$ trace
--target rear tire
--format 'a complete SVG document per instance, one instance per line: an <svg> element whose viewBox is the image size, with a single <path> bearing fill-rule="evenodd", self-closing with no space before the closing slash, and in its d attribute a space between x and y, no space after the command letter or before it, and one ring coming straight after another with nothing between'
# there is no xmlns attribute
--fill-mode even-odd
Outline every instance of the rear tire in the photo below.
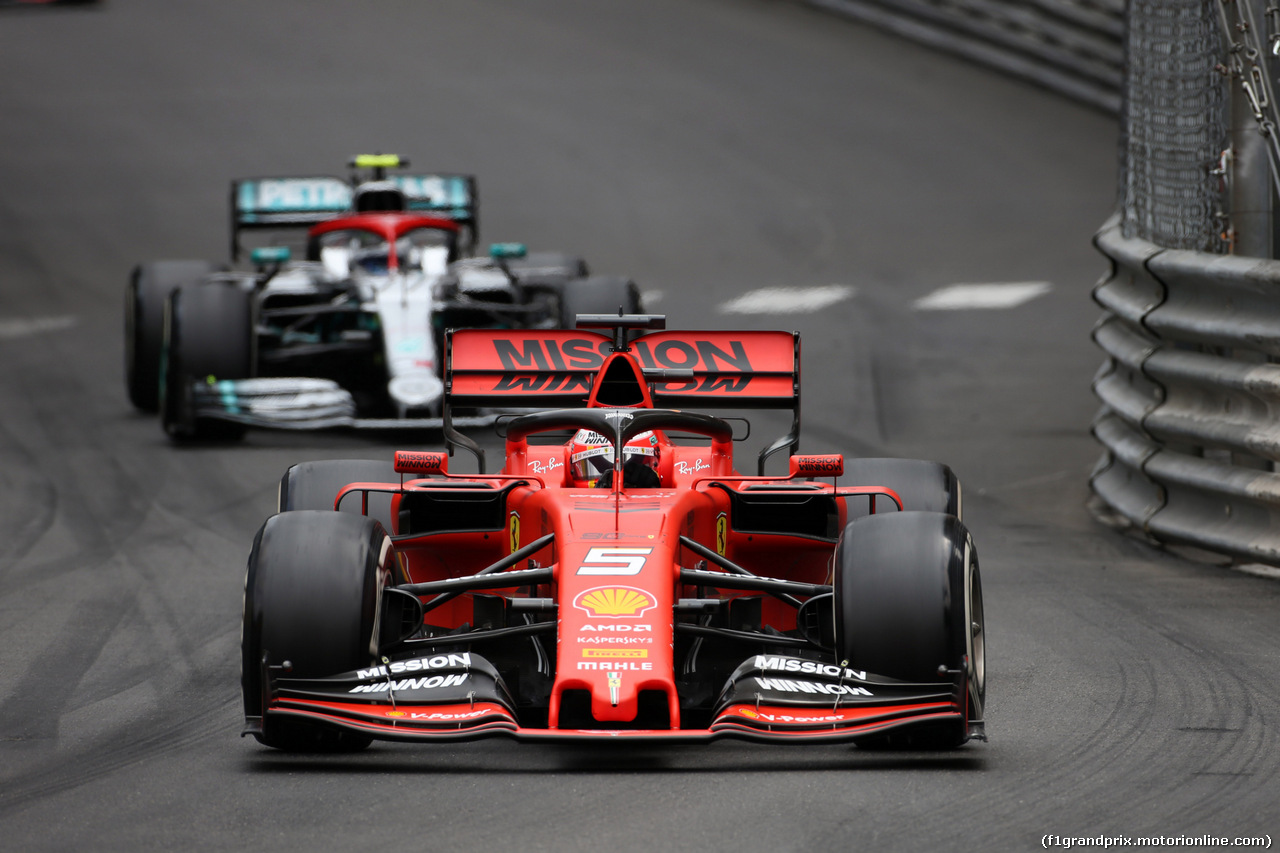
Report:
<svg viewBox="0 0 1280 853"><path fill-rule="evenodd" d="M191 381L208 379L229 380L249 378L253 375L254 338L252 312L252 293L232 281L182 285L171 294L166 302L163 351L161 362L161 418L164 429L174 441L233 441L242 438L247 428L242 424L197 417L191 397Z"/></svg>
<svg viewBox="0 0 1280 853"><path fill-rule="evenodd" d="M977 554L968 531L955 515L929 512L896 512L867 517L847 525L837 550L834 598L837 657L857 669L908 682L940 684L953 678L946 671L963 674L965 719L959 723L901 730L900 734L869 740L866 745L901 745L944 749L958 747L969 738L969 722L982 720L985 697L985 629Z"/></svg>
<svg viewBox="0 0 1280 853"><path fill-rule="evenodd" d="M392 463L375 460L323 460L300 463L292 466L285 472L280 482L278 497L278 512L301 510L333 510L335 498L340 490L350 483L361 482L399 483L400 477ZM396 526L392 524L391 509L392 495L385 493L369 493L368 517L378 520L388 532L395 532ZM359 514L361 509L361 498L359 494L351 494L342 502L341 511Z"/></svg>
<svg viewBox="0 0 1280 853"><path fill-rule="evenodd" d="M626 314L639 314L642 310L638 288L634 282L624 278L612 276L599 276L570 280L565 283L561 295L561 328L576 329L576 317L580 314L605 314L616 315L620 310Z"/></svg>
<svg viewBox="0 0 1280 853"><path fill-rule="evenodd" d="M220 267L208 261L157 261L138 265L132 271L125 295L125 367L126 387L131 403L141 412L154 413L158 411L160 396L160 366L163 343L165 302L169 294L180 285L196 282Z"/></svg>
<svg viewBox="0 0 1280 853"><path fill-rule="evenodd" d="M308 678L335 675L372 665L377 656L378 606L383 588L392 582L396 557L384 528L376 520L343 512L301 511L273 515L258 531L247 565L242 634L242 692L246 718L263 718L258 740L267 746L290 751L352 751L365 748L372 741L368 736L288 718L264 716L263 668L290 664L289 677Z"/></svg>

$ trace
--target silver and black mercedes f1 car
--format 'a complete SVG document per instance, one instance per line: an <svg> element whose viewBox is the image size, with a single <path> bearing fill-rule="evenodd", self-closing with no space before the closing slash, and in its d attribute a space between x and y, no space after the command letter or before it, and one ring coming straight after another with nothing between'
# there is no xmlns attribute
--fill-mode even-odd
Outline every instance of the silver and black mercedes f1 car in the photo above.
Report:
<svg viewBox="0 0 1280 853"><path fill-rule="evenodd" d="M478 258L478 199L473 175L392 173L410 164L396 155L362 155L351 160L351 177L278 177L235 180L231 188L232 264L248 253L253 262L249 270L205 261L152 261L135 267L126 291L126 384L131 401L140 411L159 412L166 432L175 440L240 438L246 428L439 427L443 389L438 354L446 327L559 328L578 313L636 311L640 308L636 284L618 276L591 276L582 258L558 252L527 253L522 244L496 244ZM248 237L258 237L256 248L243 245Z"/></svg>

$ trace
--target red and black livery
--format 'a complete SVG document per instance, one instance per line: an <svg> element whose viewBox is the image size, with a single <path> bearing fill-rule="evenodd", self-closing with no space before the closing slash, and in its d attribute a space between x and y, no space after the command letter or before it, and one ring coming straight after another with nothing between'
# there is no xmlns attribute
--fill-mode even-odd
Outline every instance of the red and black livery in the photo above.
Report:
<svg viewBox="0 0 1280 853"><path fill-rule="evenodd" d="M977 553L961 518L961 488L948 466L926 461L799 454L800 338L789 332L671 332L661 316L580 316L577 330L454 330L448 337L445 379L450 406L513 405L544 409L504 420L505 462L497 473L487 473L481 448L446 424L447 451L401 451L390 463L362 460L311 462L291 467L281 481L279 509L258 532L248 563L242 653L246 731L266 745L286 749L357 749L374 740L434 741L501 735L524 740L639 739L697 743L725 737L775 742L848 742L951 748L983 736L985 637ZM792 429L762 451L754 475L736 471L733 448L744 421L695 411L688 408L791 409ZM613 472L590 489L572 478L568 456L569 438L584 431L605 437ZM624 452L639 436L657 448L645 457L657 477L629 483ZM476 453L479 473L451 473L448 459L460 446ZM786 450L786 472L765 474L769 458Z"/></svg>

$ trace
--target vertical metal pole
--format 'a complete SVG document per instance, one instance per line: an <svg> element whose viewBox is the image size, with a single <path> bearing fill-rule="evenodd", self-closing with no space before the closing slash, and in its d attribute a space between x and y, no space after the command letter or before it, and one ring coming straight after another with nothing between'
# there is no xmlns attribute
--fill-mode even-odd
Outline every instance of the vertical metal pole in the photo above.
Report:
<svg viewBox="0 0 1280 853"><path fill-rule="evenodd" d="M1280 35L1276 30L1280 23L1280 10L1276 10L1278 0L1255 0L1255 18L1262 30L1259 34L1259 42L1263 48L1262 64L1271 86L1273 96L1280 88L1276 86L1276 72L1280 65L1280 57L1273 53L1273 39ZM1271 242L1270 253L1262 257L1275 258L1280 254L1280 216L1276 216L1280 199L1277 195L1277 175L1270 173L1269 218ZM1272 104L1272 118L1279 112L1276 104ZM1273 132L1280 132L1279 127ZM1271 168L1276 168L1273 161Z"/></svg>
<svg viewBox="0 0 1280 853"><path fill-rule="evenodd" d="M1240 79L1232 79L1231 88L1229 137L1234 154L1231 172L1230 213L1235 232L1234 254L1258 258L1273 258L1276 241L1272 216L1274 193L1267 148L1270 143L1261 133L1250 102ZM1266 9L1275 0L1234 0L1248 6L1253 13L1253 20L1261 24L1268 20ZM1270 54L1261 59L1269 74L1271 69ZM1255 33L1259 42L1266 43L1267 32ZM1232 33L1231 38L1241 40L1241 33ZM1246 61L1243 72L1248 75L1250 65Z"/></svg>

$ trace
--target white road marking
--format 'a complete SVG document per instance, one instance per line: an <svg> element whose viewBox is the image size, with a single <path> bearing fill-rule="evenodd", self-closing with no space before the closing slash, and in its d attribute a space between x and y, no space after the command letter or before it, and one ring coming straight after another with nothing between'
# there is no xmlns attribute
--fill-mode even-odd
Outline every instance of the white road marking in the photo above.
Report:
<svg viewBox="0 0 1280 853"><path fill-rule="evenodd" d="M78 321L76 317L67 315L25 319L0 319L0 340L9 340L43 333L61 331L73 327Z"/></svg>
<svg viewBox="0 0 1280 853"><path fill-rule="evenodd" d="M779 314L815 312L852 297L857 289L849 285L834 285L789 288L785 287L764 288L746 293L721 305L718 311L730 314Z"/></svg>
<svg viewBox="0 0 1280 853"><path fill-rule="evenodd" d="M654 305L662 301L664 293L660 290L650 290L641 292L641 305L647 310L649 306Z"/></svg>
<svg viewBox="0 0 1280 853"><path fill-rule="evenodd" d="M975 284L958 284L945 287L915 301L913 307L917 310L947 310L1002 309L1013 308L1049 292L1053 287L1048 281Z"/></svg>
<svg viewBox="0 0 1280 853"><path fill-rule="evenodd" d="M1258 564L1238 564L1232 567L1241 572L1275 580L1280 580L1280 568Z"/></svg>

